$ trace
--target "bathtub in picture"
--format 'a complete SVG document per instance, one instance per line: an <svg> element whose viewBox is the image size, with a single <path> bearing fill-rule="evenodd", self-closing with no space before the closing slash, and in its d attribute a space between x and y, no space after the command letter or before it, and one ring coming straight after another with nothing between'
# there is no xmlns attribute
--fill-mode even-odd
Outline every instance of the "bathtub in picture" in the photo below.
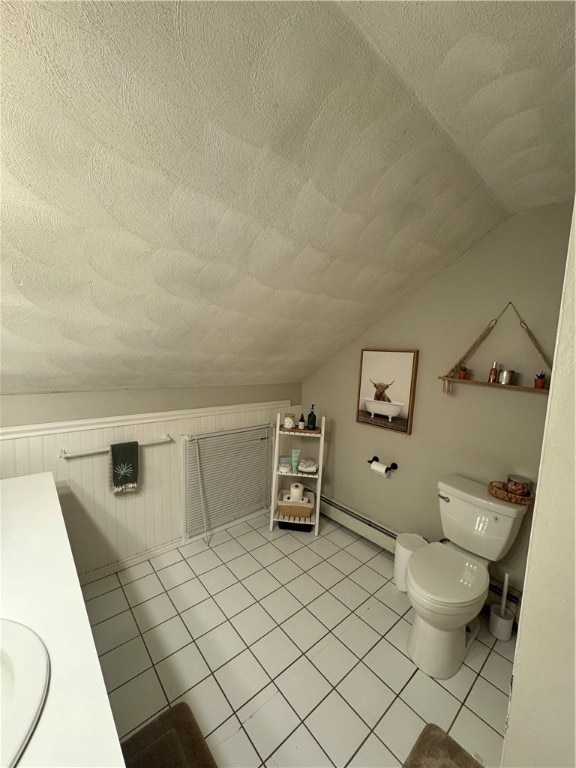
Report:
<svg viewBox="0 0 576 768"><path fill-rule="evenodd" d="M372 418L376 415L387 417L389 421L398 416L404 406L404 403L394 402L395 401L389 402L382 401L366 398L364 400L365 410L369 412Z"/></svg>

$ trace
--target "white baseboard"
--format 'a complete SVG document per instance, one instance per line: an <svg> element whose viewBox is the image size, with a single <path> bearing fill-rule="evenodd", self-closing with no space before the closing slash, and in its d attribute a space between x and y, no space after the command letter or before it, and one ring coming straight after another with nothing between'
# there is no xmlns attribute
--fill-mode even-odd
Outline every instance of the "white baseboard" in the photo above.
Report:
<svg viewBox="0 0 576 768"><path fill-rule="evenodd" d="M163 553L169 551L182 544L182 539L177 539L169 543L128 558L123 559L79 576L79 581L82 586L129 567L138 564Z"/></svg>

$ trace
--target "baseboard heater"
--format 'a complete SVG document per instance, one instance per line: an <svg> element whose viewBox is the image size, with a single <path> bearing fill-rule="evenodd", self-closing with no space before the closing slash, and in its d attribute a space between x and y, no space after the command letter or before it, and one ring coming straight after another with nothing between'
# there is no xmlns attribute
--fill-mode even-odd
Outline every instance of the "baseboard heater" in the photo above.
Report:
<svg viewBox="0 0 576 768"><path fill-rule="evenodd" d="M342 525L378 545L392 554L395 552L397 533L386 528L379 523L336 501L328 497L321 495L321 512L327 517Z"/></svg>

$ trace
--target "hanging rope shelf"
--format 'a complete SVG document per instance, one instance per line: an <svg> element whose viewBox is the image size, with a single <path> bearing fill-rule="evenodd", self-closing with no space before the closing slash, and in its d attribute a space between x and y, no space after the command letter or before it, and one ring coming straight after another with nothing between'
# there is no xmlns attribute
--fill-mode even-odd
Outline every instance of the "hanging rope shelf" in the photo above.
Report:
<svg viewBox="0 0 576 768"><path fill-rule="evenodd" d="M552 363L545 353L535 337L513 303L509 302L496 318L492 319L466 352L445 375L438 378L443 381L443 392L447 394L451 393L451 384L455 382L480 386L489 386L544 394L548 394L548 390L505 384L507 385L457 378L457 372L479 348L490 334L504 313L511 307L516 314L520 322L519 324L526 333L545 364L549 373L552 369Z"/></svg>

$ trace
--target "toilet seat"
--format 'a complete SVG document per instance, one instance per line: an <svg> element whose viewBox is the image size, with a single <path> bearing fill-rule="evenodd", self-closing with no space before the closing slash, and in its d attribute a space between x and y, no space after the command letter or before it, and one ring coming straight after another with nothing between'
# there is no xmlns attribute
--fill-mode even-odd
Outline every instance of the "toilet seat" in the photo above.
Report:
<svg viewBox="0 0 576 768"><path fill-rule="evenodd" d="M489 584L489 576L487 567L472 557L436 542L423 547L412 554L408 561L407 574L413 592L428 603L436 605L439 612L447 612L473 604L481 598L485 597Z"/></svg>
<svg viewBox="0 0 576 768"><path fill-rule="evenodd" d="M413 582L408 577L407 584L412 604L415 610L426 611L430 620L433 613L437 618L442 617L446 618L451 617L455 618L460 617L465 617L471 614L476 615L481 608L486 596L487 590L481 594L478 598L467 602L453 603L442 602L431 598L416 589ZM463 623L469 619L462 619Z"/></svg>

